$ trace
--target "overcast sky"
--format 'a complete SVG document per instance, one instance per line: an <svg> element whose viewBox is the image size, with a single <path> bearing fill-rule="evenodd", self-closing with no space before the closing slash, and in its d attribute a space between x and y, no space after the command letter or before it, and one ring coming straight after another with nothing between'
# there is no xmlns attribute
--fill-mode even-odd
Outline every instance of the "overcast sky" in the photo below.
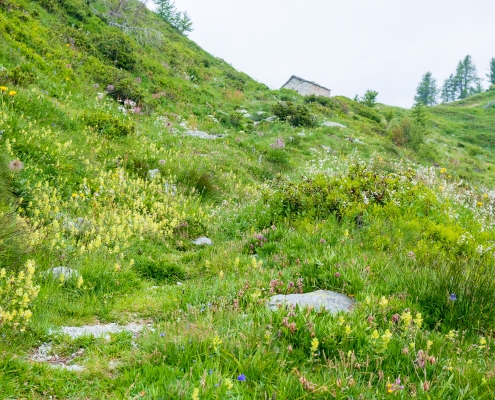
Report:
<svg viewBox="0 0 495 400"><path fill-rule="evenodd" d="M188 12L194 24L194 31L188 36L209 53L221 58L271 88L280 88L293 74L332 89L332 95L343 95L351 98L370 89L378 91L378 102L404 107L411 107L417 86L423 74L430 70L439 85L454 71L459 60L468 54L472 56L480 77L485 78L483 84L487 87L486 75L489 61L495 54L495 0L489 0L231 0L175 0L176 9Z"/></svg>

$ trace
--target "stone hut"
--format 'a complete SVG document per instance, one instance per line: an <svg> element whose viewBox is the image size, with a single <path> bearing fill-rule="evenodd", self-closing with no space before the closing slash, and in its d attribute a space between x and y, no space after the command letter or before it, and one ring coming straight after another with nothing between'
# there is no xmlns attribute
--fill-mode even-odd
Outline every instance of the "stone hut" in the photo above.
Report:
<svg viewBox="0 0 495 400"><path fill-rule="evenodd" d="M331 93L330 89L324 87L314 82L308 81L299 77L293 75L281 88L291 89L296 91L300 94L305 96L310 95L317 95L321 96L330 97L330 92Z"/></svg>

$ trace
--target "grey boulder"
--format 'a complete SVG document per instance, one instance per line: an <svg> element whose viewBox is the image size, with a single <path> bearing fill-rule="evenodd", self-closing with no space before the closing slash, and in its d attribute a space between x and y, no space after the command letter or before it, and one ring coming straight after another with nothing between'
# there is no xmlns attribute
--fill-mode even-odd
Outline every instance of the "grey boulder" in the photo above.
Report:
<svg viewBox="0 0 495 400"><path fill-rule="evenodd" d="M336 313L340 311L349 311L355 302L356 301L343 294L324 290L319 290L314 292L301 294L277 295L271 297L268 306L273 312L282 307L288 307L289 305L298 306L302 308L307 307L311 307L318 311L322 309L329 311L331 313Z"/></svg>
<svg viewBox="0 0 495 400"><path fill-rule="evenodd" d="M192 240L192 243L196 245L212 245L213 243L210 238L205 237L201 237L194 240Z"/></svg>

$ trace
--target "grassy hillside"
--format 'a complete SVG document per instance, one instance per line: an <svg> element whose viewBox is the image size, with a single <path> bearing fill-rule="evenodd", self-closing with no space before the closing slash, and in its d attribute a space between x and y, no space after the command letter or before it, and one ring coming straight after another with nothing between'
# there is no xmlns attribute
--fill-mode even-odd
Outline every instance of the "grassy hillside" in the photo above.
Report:
<svg viewBox="0 0 495 400"><path fill-rule="evenodd" d="M495 131L495 90L454 103L416 111L381 105L371 108L344 97L302 97L290 90L271 90L199 48L152 13L131 2L119 10L113 1L45 0L0 0L0 331L0 382L3 398L148 399L369 398L493 398L495 379L492 336L495 323ZM351 313L335 315L306 309L269 311L265 304L273 294L308 292L320 289L339 291L358 301ZM119 332L100 338L60 334L57 327L107 324L144 324L143 333ZM65 266L79 275L50 276L51 268ZM192 240L204 235L213 240L213 246L195 246ZM39 361L40 347L45 348L52 363ZM199 131L215 136L209 139L193 136ZM76 364L82 371L65 368Z"/></svg>

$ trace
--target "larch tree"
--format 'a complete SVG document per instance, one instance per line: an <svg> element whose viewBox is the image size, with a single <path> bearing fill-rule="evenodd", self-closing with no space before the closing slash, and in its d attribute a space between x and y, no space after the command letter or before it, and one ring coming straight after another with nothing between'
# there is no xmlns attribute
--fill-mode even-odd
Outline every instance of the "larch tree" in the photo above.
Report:
<svg viewBox="0 0 495 400"><path fill-rule="evenodd" d="M493 85L495 85L495 58L493 58L490 60L489 67L489 73L486 75L490 84Z"/></svg>
<svg viewBox="0 0 495 400"><path fill-rule="evenodd" d="M431 72L427 72L427 73L423 75L422 79L418 86L416 91L416 95L414 98L415 102L427 106L431 106L437 104L437 97L439 93L439 90L437 86L436 79L433 78Z"/></svg>

